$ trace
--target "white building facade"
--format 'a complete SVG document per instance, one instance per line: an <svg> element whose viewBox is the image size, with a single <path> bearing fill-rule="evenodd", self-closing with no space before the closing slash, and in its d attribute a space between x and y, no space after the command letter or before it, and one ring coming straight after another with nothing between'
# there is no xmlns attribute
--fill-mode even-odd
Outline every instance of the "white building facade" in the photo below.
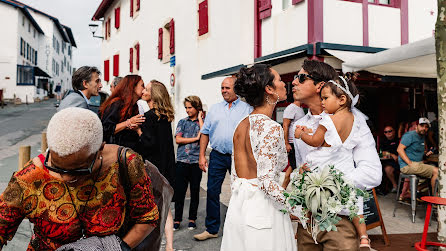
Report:
<svg viewBox="0 0 446 251"><path fill-rule="evenodd" d="M186 115L183 106L184 97L195 94L201 98L206 107L221 101L220 86L223 77L235 73L241 66L259 62L271 63L288 83L293 75L298 72L304 59L309 58L325 61L337 69L341 69L341 62L366 53L373 53L431 36L434 29L437 8L435 0L251 0L244 1L234 0L203 0L187 1L175 0L153 1L127 0L103 0L93 16L93 20L102 22L104 38L102 42L103 76L104 82L111 82L115 76L124 76L128 74L140 74L145 82L156 79L162 82L170 89L175 105L177 121ZM175 57L175 66L171 67L169 60ZM175 79L174 87L170 84Z"/></svg>
<svg viewBox="0 0 446 251"><path fill-rule="evenodd" d="M66 90L71 88L71 81L72 69L71 67L73 46L77 46L70 28L61 24L58 19L17 1L9 0L0 0L0 22L7 25L3 25L1 29L4 35L0 39L2 46L0 49L0 87L3 91L3 99L18 99L22 102L32 103L37 98L42 99L52 91L57 83L62 83L62 90Z"/></svg>

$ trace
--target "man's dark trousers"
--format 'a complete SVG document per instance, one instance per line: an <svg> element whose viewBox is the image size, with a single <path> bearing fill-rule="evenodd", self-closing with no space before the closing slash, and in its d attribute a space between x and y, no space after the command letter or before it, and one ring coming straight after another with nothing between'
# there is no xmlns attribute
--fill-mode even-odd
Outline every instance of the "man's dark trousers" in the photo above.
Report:
<svg viewBox="0 0 446 251"><path fill-rule="evenodd" d="M220 196L222 184L225 178L226 172L231 170L231 154L224 154L217 152L219 151L212 150L210 154L210 158L208 170L207 193L206 218L205 223L207 231L212 234L217 234L219 230L221 222L220 219Z"/></svg>

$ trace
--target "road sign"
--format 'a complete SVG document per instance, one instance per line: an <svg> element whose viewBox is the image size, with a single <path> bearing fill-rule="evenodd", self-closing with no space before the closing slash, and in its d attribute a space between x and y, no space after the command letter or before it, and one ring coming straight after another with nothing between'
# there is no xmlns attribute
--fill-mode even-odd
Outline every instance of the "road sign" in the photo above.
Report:
<svg viewBox="0 0 446 251"><path fill-rule="evenodd" d="M172 87L175 85L175 75L173 72L170 77L170 83Z"/></svg>

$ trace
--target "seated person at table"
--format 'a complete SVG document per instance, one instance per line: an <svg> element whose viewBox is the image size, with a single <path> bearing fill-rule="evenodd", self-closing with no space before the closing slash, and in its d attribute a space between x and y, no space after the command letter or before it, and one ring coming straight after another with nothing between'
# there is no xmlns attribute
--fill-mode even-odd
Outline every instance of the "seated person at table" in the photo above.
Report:
<svg viewBox="0 0 446 251"><path fill-rule="evenodd" d="M399 155L398 160L400 167L401 173L408 174L414 174L418 176L431 179L432 192L434 191L435 183L438 176L438 167L433 166L422 163L423 156L425 153L425 138L430 126L430 121L426 118L423 117L418 120L418 124L415 131L409 131L404 134L398 147L397 151ZM408 184L409 183L405 182L399 199L401 200L405 197L407 197ZM433 152L427 152L425 156L429 156Z"/></svg>
<svg viewBox="0 0 446 251"><path fill-rule="evenodd" d="M385 138L382 141L380 145L380 152L381 150L385 159L381 161L384 170L388 178L391 182L393 187L391 191L394 194L397 190L397 184L394 175L394 171L399 168L398 161L398 157L397 148L399 144L399 140L396 136L396 132L392 126L386 126L384 129L384 134Z"/></svg>

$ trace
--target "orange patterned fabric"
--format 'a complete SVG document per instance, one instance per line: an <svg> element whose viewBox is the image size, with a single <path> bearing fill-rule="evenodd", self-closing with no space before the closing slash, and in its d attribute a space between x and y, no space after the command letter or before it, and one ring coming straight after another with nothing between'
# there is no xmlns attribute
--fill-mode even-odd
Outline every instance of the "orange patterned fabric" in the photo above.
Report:
<svg viewBox="0 0 446 251"><path fill-rule="evenodd" d="M129 149L126 156L127 160L129 177L131 188L130 197L127 201L119 176L119 166L117 162L108 167L103 166L95 184L92 178L77 182L74 187L52 176L44 169L35 165L31 161L20 171L13 175L4 193L0 195L0 246L5 245L7 241L12 239L18 227L24 218L28 218L34 225L34 233L27 250L55 250L61 245L75 241L82 237L81 222L84 227L86 237L95 236L105 236L117 233L124 221L126 202L130 203L130 219L137 223L157 225L159 217L158 210L151 189L151 181L145 170L142 157Z"/></svg>

